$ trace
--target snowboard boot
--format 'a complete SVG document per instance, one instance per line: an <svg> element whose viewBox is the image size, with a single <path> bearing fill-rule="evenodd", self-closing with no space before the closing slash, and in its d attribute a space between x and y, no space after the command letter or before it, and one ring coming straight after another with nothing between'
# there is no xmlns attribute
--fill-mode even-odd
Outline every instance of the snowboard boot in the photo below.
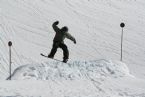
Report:
<svg viewBox="0 0 145 97"><path fill-rule="evenodd" d="M53 59L55 57L48 55L48 59L49 58Z"/></svg>
<svg viewBox="0 0 145 97"><path fill-rule="evenodd" d="M66 63L67 63L68 59L63 59L63 62Z"/></svg>

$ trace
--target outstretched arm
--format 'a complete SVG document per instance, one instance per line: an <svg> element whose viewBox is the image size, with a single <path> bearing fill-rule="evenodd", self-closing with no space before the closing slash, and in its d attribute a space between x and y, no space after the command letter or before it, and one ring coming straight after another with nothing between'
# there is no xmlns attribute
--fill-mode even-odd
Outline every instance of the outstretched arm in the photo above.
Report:
<svg viewBox="0 0 145 97"><path fill-rule="evenodd" d="M67 38L71 40L76 44L76 41L74 37L70 34L66 32L66 38Z"/></svg>
<svg viewBox="0 0 145 97"><path fill-rule="evenodd" d="M56 31L60 30L57 25L59 24L59 21L57 21L53 23L52 26L55 32L58 32Z"/></svg>

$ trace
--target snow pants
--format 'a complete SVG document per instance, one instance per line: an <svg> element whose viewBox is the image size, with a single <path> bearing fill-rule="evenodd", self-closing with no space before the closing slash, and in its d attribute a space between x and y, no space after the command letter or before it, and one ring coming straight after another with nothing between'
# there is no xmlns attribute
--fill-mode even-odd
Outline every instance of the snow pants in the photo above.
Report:
<svg viewBox="0 0 145 97"><path fill-rule="evenodd" d="M48 57L53 58L58 48L61 48L63 51L63 58L64 60L69 58L69 52L67 46L62 42L55 42L54 40L53 45L53 46L49 55L48 56Z"/></svg>

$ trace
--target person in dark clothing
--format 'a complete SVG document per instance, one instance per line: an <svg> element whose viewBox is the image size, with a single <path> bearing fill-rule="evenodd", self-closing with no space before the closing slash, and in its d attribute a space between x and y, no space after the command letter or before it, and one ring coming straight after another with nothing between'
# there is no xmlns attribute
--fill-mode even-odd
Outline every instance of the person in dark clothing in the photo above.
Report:
<svg viewBox="0 0 145 97"><path fill-rule="evenodd" d="M63 56L63 62L67 63L66 62L68 61L69 57L69 52L67 47L65 43L64 45L64 39L67 38L71 40L76 44L76 40L75 39L72 35L68 33L68 28L65 26L60 29L60 27L59 29L57 25L59 24L59 21L55 21L57 22L54 22L52 26L55 32L56 32L55 36L53 40L53 46L49 55L48 56L49 58L53 58L58 48L61 48L63 50L63 54L64 58Z"/></svg>

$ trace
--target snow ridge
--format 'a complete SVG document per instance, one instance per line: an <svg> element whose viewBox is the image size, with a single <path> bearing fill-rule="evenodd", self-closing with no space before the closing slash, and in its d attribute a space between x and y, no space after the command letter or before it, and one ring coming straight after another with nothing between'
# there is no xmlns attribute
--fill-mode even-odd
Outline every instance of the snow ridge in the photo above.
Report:
<svg viewBox="0 0 145 97"><path fill-rule="evenodd" d="M45 80L61 80L61 79L65 80L69 80L82 79L87 78L95 80L100 79L104 79L107 77L113 77L115 78L127 76L131 76L129 73L128 67L124 63L117 61L106 60L102 59L103 60L85 61L75 61L68 64L63 63L55 61L44 62L39 64L31 64L23 66L21 66L15 70L12 76L12 79L22 80L27 79Z"/></svg>

